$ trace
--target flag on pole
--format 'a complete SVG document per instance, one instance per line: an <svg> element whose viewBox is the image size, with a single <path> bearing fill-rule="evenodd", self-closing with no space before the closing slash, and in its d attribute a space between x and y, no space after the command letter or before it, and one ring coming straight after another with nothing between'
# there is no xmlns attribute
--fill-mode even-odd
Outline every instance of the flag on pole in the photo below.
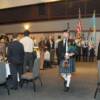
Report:
<svg viewBox="0 0 100 100"><path fill-rule="evenodd" d="M81 15L80 8L79 9L79 17L76 29L77 34L76 32L76 37L81 37L82 27L81 19Z"/></svg>
<svg viewBox="0 0 100 100"><path fill-rule="evenodd" d="M95 10L93 13L92 19L92 23L93 27L92 25L93 29L92 40L95 44L96 42L96 21Z"/></svg>

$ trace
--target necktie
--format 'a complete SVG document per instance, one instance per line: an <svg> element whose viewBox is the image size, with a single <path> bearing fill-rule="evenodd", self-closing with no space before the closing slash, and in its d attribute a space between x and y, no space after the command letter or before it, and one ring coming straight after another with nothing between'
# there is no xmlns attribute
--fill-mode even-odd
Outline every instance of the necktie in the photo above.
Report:
<svg viewBox="0 0 100 100"><path fill-rule="evenodd" d="M66 39L65 39L63 44L65 49L65 52L68 52L68 44Z"/></svg>
<svg viewBox="0 0 100 100"><path fill-rule="evenodd" d="M66 41L65 39L64 43L65 49L66 47Z"/></svg>
<svg viewBox="0 0 100 100"><path fill-rule="evenodd" d="M65 40L65 44L66 52L68 52L68 45L67 40Z"/></svg>

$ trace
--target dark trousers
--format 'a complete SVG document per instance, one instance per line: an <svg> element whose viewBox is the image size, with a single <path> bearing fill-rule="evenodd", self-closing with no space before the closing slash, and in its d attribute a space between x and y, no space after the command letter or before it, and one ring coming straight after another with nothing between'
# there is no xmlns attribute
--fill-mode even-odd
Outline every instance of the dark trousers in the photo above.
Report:
<svg viewBox="0 0 100 100"><path fill-rule="evenodd" d="M94 60L94 56L89 56L89 62L93 62Z"/></svg>
<svg viewBox="0 0 100 100"><path fill-rule="evenodd" d="M10 68L11 74L10 78L8 79L8 83L9 87L13 88L17 88L18 84L18 79L17 74L19 74L19 80L21 77L22 72L23 74L23 65L21 64L10 64Z"/></svg>
<svg viewBox="0 0 100 100"><path fill-rule="evenodd" d="M60 59L58 51L58 47L56 50L57 62L58 66L60 63Z"/></svg>
<svg viewBox="0 0 100 100"><path fill-rule="evenodd" d="M33 65L33 53L25 53L24 60L24 72L28 71L32 71Z"/></svg>
<svg viewBox="0 0 100 100"><path fill-rule="evenodd" d="M78 54L76 57L76 61L81 61L81 54Z"/></svg>
<svg viewBox="0 0 100 100"><path fill-rule="evenodd" d="M55 58L54 60L55 55L55 51L56 50L52 49L50 51L50 60L51 64L54 64L54 62Z"/></svg>
<svg viewBox="0 0 100 100"><path fill-rule="evenodd" d="M83 57L83 61L86 61L87 63L88 59L88 54L84 54Z"/></svg>
<svg viewBox="0 0 100 100"><path fill-rule="evenodd" d="M45 59L44 64L44 68L51 68L51 65L50 61L46 61Z"/></svg>

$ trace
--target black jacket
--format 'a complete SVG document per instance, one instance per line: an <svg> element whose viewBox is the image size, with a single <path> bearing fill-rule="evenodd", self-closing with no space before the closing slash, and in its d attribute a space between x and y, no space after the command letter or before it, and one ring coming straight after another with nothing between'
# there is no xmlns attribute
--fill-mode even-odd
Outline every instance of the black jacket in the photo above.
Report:
<svg viewBox="0 0 100 100"><path fill-rule="evenodd" d="M23 64L24 60L24 48L22 44L18 41L15 41L11 42L8 46L8 53L7 51L8 61L9 63L18 64Z"/></svg>
<svg viewBox="0 0 100 100"><path fill-rule="evenodd" d="M64 60L65 58L66 48L63 44L63 40L59 42L58 45L58 52L59 58L60 60Z"/></svg>
<svg viewBox="0 0 100 100"><path fill-rule="evenodd" d="M100 60L100 42L99 42L97 55L97 60Z"/></svg>
<svg viewBox="0 0 100 100"><path fill-rule="evenodd" d="M63 40L59 42L58 45L58 52L59 58L60 60L64 60L65 59L66 47L65 45L64 47ZM72 42L73 44L74 42L74 40L68 39L67 43L68 45L68 53L74 53L75 55L70 57L70 58L74 58L76 54L77 55L78 54L76 48L75 44L72 45L74 46L71 47Z"/></svg>

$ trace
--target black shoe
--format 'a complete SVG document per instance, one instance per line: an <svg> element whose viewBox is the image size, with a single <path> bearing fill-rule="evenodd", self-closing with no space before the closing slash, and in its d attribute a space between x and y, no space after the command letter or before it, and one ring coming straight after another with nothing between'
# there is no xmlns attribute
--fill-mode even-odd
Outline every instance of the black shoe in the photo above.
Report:
<svg viewBox="0 0 100 100"><path fill-rule="evenodd" d="M70 88L68 87L67 86L64 90L64 92L68 92Z"/></svg>
<svg viewBox="0 0 100 100"><path fill-rule="evenodd" d="M64 87L66 88L67 81L64 81Z"/></svg>

